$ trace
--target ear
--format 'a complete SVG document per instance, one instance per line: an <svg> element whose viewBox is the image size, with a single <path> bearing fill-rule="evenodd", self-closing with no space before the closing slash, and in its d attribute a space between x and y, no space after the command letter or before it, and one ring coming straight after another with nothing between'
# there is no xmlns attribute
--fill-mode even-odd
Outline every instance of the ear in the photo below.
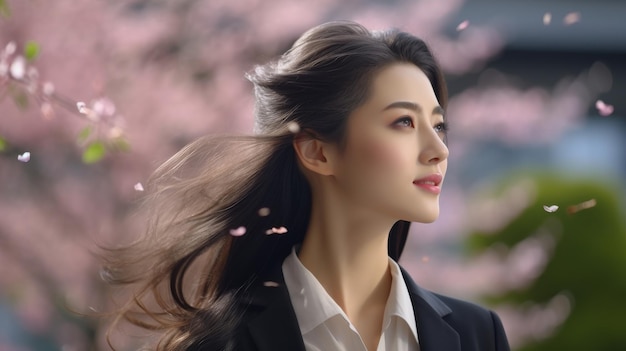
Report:
<svg viewBox="0 0 626 351"><path fill-rule="evenodd" d="M300 162L305 169L321 175L333 175L333 171L332 154L333 148L331 144L323 142L309 133L304 132L296 136L293 141L293 146Z"/></svg>

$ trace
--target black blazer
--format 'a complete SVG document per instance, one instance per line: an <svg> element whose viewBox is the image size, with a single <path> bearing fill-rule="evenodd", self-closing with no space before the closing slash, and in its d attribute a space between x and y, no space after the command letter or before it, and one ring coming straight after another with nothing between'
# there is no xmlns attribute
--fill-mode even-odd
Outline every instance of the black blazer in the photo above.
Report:
<svg viewBox="0 0 626 351"><path fill-rule="evenodd" d="M403 276L409 291L416 318L420 351L506 351L510 350L501 321L495 313L474 304L433 293L418 286L405 270L401 268ZM297 320L282 273L281 267L277 266L266 278L251 288L250 298L244 300L245 315L235 336L236 351L306 351ZM279 286L266 286L265 281L275 282Z"/></svg>

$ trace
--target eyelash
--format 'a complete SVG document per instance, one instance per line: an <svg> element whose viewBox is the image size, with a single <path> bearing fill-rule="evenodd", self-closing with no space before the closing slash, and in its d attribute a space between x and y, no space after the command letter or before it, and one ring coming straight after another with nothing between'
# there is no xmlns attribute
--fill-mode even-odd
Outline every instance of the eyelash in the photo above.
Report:
<svg viewBox="0 0 626 351"><path fill-rule="evenodd" d="M444 122L440 122L442 123L438 123L434 128L436 129L437 133L442 133L445 135L447 134L449 130L449 126L448 123Z"/></svg>
<svg viewBox="0 0 626 351"><path fill-rule="evenodd" d="M402 122L409 122L409 125L400 125L400 127L412 127L414 126L412 118L408 117L404 117L400 118L394 122L394 125L397 126Z"/></svg>
<svg viewBox="0 0 626 351"><path fill-rule="evenodd" d="M434 126L435 131L438 133L443 133L444 135L448 133L449 128L448 124L445 122L441 122ZM414 126L412 118L407 116L408 117L404 117L400 118L394 122L394 125L398 126L400 123L408 121L410 125L404 125L400 127L412 127Z"/></svg>

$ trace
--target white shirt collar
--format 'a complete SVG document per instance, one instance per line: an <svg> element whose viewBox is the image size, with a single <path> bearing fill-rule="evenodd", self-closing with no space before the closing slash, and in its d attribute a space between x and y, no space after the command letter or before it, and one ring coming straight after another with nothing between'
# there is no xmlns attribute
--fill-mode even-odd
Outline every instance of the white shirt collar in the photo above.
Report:
<svg viewBox="0 0 626 351"><path fill-rule="evenodd" d="M343 311L329 295L314 275L302 264L297 255L295 246L290 254L284 261L282 267L284 278L295 313L297 317L301 332L304 335L333 317L340 315L349 320ZM389 325L392 316L396 316L406 322L417 343L418 339L416 322L412 304L407 287L399 267L393 259L389 258L389 262L392 278L392 284L384 315L383 330Z"/></svg>

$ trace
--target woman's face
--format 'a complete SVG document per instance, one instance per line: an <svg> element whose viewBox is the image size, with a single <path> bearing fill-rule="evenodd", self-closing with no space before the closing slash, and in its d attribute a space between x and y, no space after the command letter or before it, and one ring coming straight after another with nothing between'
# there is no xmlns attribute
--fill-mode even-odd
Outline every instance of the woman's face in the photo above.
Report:
<svg viewBox="0 0 626 351"><path fill-rule="evenodd" d="M345 149L340 154L334 173L340 187L356 206L365 206L376 213L388 216L392 219L420 222L433 222L439 215L439 192L447 167L448 149L444 142L445 134L444 116L429 80L419 68L410 63L396 63L383 69L374 77L368 100L351 114L348 119Z"/></svg>

